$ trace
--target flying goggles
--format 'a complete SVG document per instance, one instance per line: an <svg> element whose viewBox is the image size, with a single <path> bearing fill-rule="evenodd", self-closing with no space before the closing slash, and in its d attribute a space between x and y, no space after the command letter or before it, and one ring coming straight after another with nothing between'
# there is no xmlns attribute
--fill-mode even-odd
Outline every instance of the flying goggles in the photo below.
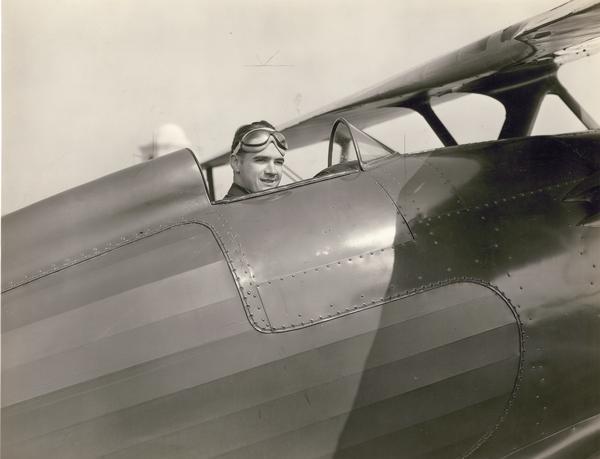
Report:
<svg viewBox="0 0 600 459"><path fill-rule="evenodd" d="M283 157L288 147L287 142L284 136L280 132L270 128L265 127L261 127L248 131L242 138L233 151L232 155L237 154L241 149L245 152L252 153L260 152L266 148L269 143L273 143L278 149Z"/></svg>

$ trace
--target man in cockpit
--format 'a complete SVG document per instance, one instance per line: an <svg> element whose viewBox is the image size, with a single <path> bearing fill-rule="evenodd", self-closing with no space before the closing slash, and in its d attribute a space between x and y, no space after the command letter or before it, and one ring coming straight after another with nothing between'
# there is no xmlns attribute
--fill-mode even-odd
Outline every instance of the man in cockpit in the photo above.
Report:
<svg viewBox="0 0 600 459"><path fill-rule="evenodd" d="M233 170L233 183L224 199L233 198L256 192L273 188L278 186L281 180L285 153L288 148L287 142L283 134L276 130L273 125L263 120L239 127L235 133L231 149L230 164Z"/></svg>

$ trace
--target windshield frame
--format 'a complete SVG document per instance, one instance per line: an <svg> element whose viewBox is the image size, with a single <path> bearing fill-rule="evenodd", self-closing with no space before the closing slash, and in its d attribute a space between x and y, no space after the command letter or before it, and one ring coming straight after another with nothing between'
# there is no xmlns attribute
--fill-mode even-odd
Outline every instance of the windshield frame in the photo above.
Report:
<svg viewBox="0 0 600 459"><path fill-rule="evenodd" d="M348 130L358 161L361 172L367 170L370 165L400 154L362 130L353 125L344 118L338 118L334 123L330 134L328 150L328 167L332 167L334 141L335 135L339 125L344 125ZM360 142L357 141L355 133L359 133L372 141L388 153L388 156L383 156L366 161L363 158L362 152L359 147Z"/></svg>

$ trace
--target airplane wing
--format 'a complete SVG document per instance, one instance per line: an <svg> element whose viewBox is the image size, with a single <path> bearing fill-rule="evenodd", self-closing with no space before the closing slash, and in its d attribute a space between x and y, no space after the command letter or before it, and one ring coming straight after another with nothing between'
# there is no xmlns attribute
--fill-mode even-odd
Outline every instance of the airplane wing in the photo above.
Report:
<svg viewBox="0 0 600 459"><path fill-rule="evenodd" d="M524 80L538 78L542 75L555 74L558 67L565 62L592 54L598 49L600 33L600 2L596 0L575 0L544 13L506 28L453 52L407 72L393 77L371 88L348 97L307 115L279 126L286 137L291 148L299 148L328 138L333 122L342 116L360 129L397 117L399 107L412 108L422 112L432 97L455 92L478 92L491 87L497 92ZM229 150L202 164L203 168L212 168L228 163ZM437 132L443 141L448 145L454 144L447 132ZM512 137L513 130L500 137ZM588 127L596 128L595 123L590 120Z"/></svg>

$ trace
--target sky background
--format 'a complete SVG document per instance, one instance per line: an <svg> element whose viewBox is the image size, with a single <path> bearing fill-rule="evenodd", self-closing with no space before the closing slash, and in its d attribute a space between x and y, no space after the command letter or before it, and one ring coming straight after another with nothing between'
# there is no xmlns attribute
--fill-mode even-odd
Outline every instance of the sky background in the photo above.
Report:
<svg viewBox="0 0 600 459"><path fill-rule="evenodd" d="M201 160L212 157L226 149L237 126L259 118L282 124L526 18L564 3L560 0L460 0L450 1L416 0L309 0L214 1L182 0L2 0L2 215L54 194L140 162L140 146L150 143L157 127L168 122L182 126ZM594 86L600 77L600 60L598 56L565 67L565 84L596 119L600 119L600 97Z"/></svg>

